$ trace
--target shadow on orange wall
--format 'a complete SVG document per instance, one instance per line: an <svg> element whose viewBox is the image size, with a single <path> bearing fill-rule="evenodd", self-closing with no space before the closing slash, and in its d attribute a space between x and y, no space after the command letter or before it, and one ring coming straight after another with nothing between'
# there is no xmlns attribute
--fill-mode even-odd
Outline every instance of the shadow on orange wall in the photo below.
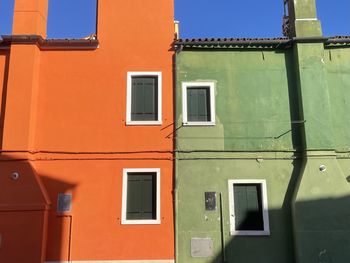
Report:
<svg viewBox="0 0 350 263"><path fill-rule="evenodd" d="M65 235L69 229L70 223L67 230L67 217L58 216L55 211L50 210L51 203L45 188L44 183L62 192L71 191L74 185L63 182L59 182L44 175L39 175L28 161L22 161L12 160L7 156L1 155L2 159L0 163L0 183L1 187L0 196L0 262L13 263L33 263L44 262L46 257L46 244L48 244L48 230L50 230L50 236L55 238L50 244L50 248L54 247L56 254L61 255L60 259L65 260L69 260L69 233ZM53 217L50 213L54 213Z"/></svg>
<svg viewBox="0 0 350 263"><path fill-rule="evenodd" d="M46 252L46 259L51 258L57 259L63 261L71 261L71 244L72 230L73 218L70 211L64 212L59 212L57 208L58 204L58 194L63 193L70 193L73 199L74 197L74 189L76 185L70 183L57 180L47 176L48 175L40 175L41 179L46 188L49 191L48 194L52 202L51 208L49 212L48 231L47 244L48 246ZM74 203L72 199L70 203Z"/></svg>
<svg viewBox="0 0 350 263"><path fill-rule="evenodd" d="M2 73L3 74L2 85L0 85L1 101L0 99L1 104L0 111L0 147L2 150L3 138L4 119L5 117L6 100L7 92L7 86L8 80L9 70L10 52L6 51L5 52L1 52L0 55L3 61L4 61L3 65L0 64L0 74Z"/></svg>

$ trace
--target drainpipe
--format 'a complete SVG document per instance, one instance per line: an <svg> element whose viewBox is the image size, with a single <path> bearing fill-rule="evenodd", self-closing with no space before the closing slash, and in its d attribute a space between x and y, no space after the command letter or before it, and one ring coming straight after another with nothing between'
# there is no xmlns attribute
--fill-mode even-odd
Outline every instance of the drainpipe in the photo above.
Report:
<svg viewBox="0 0 350 263"><path fill-rule="evenodd" d="M288 5L291 25L290 38L294 40L293 50L299 113L301 119L305 120L300 129L302 160L292 201L292 214L294 241L295 257L296 263L308 263L317 258L323 262L319 257L325 253L326 249L335 254L340 253L330 245L334 241L315 238L316 235L325 235L325 230L318 227L328 220L333 223L331 218L324 211L320 211L319 206L323 199L336 194L332 189L335 185L339 184L339 168L335 160L334 143L334 135L332 121L330 99L324 56L324 44L330 40L322 36L321 24L317 17L315 0L289 0ZM319 167L322 162L326 162L333 168L333 172L320 174Z"/></svg>
<svg viewBox="0 0 350 263"><path fill-rule="evenodd" d="M63 219L64 218L68 218L69 220L69 224L68 245L68 249L67 256L68 262L71 262L72 248L72 230L73 220L73 216L70 214L59 214L58 217Z"/></svg>
<svg viewBox="0 0 350 263"><path fill-rule="evenodd" d="M175 232L175 259L177 262L178 256L179 247L178 242L178 230L179 232L178 223L178 179L177 175L178 171L178 166L179 156L178 152L177 131L179 126L177 118L177 112L178 108L176 103L177 101L176 97L177 93L176 91L177 87L176 66L177 68L177 52L174 52L173 57L173 88L174 86L173 95L173 100L175 107L173 116L174 118L173 144L174 150L174 171L173 180L174 206L174 218L175 224L174 222Z"/></svg>
<svg viewBox="0 0 350 263"><path fill-rule="evenodd" d="M99 15L98 17L99 11L99 0L96 0L96 17L95 32L96 38L98 38L98 23Z"/></svg>

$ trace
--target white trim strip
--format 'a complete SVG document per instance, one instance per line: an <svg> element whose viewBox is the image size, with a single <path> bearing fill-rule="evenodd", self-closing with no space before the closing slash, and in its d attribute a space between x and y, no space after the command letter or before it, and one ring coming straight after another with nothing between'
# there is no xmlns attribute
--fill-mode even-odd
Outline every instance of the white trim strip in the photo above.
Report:
<svg viewBox="0 0 350 263"><path fill-rule="evenodd" d="M44 263L175 263L175 260L87 260L85 261L47 261Z"/></svg>
<svg viewBox="0 0 350 263"><path fill-rule="evenodd" d="M317 18L297 18L296 21L317 21Z"/></svg>

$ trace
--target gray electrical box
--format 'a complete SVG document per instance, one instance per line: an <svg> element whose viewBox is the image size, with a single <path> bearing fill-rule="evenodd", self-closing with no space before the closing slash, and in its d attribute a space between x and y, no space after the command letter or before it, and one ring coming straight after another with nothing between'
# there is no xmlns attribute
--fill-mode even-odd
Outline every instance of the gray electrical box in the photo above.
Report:
<svg viewBox="0 0 350 263"><path fill-rule="evenodd" d="M213 255L213 240L210 238L192 238L191 241L191 256L194 257L212 257Z"/></svg>
<svg viewBox="0 0 350 263"><path fill-rule="evenodd" d="M71 210L72 195L70 194L63 194L61 193L59 194L58 195L57 212L61 213L70 212Z"/></svg>
<svg viewBox="0 0 350 263"><path fill-rule="evenodd" d="M216 209L216 192L205 192L205 210L208 211L215 211Z"/></svg>

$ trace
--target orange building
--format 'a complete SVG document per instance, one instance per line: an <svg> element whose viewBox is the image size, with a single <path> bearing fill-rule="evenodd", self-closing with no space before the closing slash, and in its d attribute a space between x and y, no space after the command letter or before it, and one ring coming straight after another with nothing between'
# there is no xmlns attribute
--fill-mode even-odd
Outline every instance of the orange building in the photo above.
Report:
<svg viewBox="0 0 350 263"><path fill-rule="evenodd" d="M174 35L173 28L173 0L133 1L98 0L98 39L46 40L46 24L48 0L15 0L13 36L4 36L0 44L0 86L2 96L0 118L1 145L0 174L0 262L10 263L69 262L174 262L173 181L172 151L173 147L173 107L172 44Z"/></svg>

